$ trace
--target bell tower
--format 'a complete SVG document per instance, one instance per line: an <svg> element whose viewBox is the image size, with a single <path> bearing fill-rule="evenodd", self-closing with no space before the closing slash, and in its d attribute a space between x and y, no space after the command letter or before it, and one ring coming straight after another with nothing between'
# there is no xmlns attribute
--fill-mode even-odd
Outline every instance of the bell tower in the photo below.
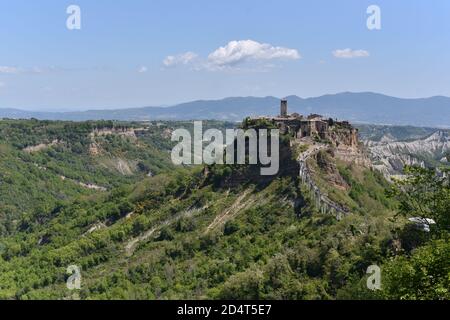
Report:
<svg viewBox="0 0 450 320"><path fill-rule="evenodd" d="M288 117L288 103L286 99L282 99L281 101L280 110L280 116L284 118Z"/></svg>

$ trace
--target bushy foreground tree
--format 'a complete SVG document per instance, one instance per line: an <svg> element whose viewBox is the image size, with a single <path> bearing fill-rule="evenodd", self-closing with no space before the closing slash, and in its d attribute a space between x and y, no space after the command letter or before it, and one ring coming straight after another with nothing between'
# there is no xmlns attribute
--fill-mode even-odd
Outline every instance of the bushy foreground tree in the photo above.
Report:
<svg viewBox="0 0 450 320"><path fill-rule="evenodd" d="M430 231L422 230L423 234L428 234L421 246L414 249L407 255L397 256L383 266L383 297L391 299L450 299L450 245L449 241L450 219L450 190L449 169L443 169L437 172L433 169L427 169L416 167L406 167L405 172L407 179L396 181L389 195L396 197L400 204L399 214L408 218L415 217L434 220L436 224L430 225Z"/></svg>

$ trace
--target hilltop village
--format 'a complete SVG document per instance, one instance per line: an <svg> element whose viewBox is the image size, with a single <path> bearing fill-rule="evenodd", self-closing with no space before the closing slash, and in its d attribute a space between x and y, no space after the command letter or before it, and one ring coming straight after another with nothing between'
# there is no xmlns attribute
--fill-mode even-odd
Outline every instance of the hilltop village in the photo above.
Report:
<svg viewBox="0 0 450 320"><path fill-rule="evenodd" d="M287 100L281 100L280 111L280 115L276 117L258 117L251 120L258 120L262 119L273 123L279 128L281 134L288 134L297 140L302 141L306 141L325 142L331 144L338 149L341 148L350 149L356 152L359 146L358 135L358 130L352 127L348 121L339 121L331 119L332 118L327 119L320 115L312 114L308 116L304 116L297 113L289 114L288 111L288 104Z"/></svg>
<svg viewBox="0 0 450 320"><path fill-rule="evenodd" d="M344 206L331 200L323 189L317 185L314 176L315 169L311 168L310 161L317 162L323 161L324 156L320 155L323 151L327 153L332 157L348 163L351 163L368 168L372 168L372 164L358 138L358 129L354 128L348 121L340 121L330 118L326 118L317 114L313 114L306 116L296 113L288 114L288 100L281 100L280 107L280 115L275 117L260 117L249 120L252 121L263 121L268 122L279 128L280 133L291 137L290 141L291 149L296 149L300 150L297 155L297 161L299 168L299 176L302 183L311 193L317 208L324 213L329 213L333 215L339 220L344 216L350 214L349 210ZM331 163L324 164L331 176L339 177L334 161ZM339 188L346 188L345 184L336 181L332 183Z"/></svg>

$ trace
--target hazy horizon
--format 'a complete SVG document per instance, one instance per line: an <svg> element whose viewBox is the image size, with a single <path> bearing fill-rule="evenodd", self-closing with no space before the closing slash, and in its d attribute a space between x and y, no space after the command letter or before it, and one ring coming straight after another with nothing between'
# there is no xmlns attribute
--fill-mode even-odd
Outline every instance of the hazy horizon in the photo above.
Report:
<svg viewBox="0 0 450 320"><path fill-rule="evenodd" d="M24 108L14 107L15 106L8 107L0 106L0 109L12 109L24 111L35 112L78 112L95 111L112 110L110 111L132 109L151 108L168 108L189 103L203 101L219 101L236 98L259 98L261 99L271 97L280 99L291 96L295 96L302 99L319 98L324 96L346 94L372 94L381 95L393 98L408 100L425 99L436 98L441 97L450 99L450 96L439 95L420 97L406 97L394 96L372 91L357 92L347 91L341 91L343 92L327 93L315 96L301 96L297 94L290 94L285 96L263 95L259 96L255 95L241 96L229 96L209 99L205 98L200 98L187 101L181 101L173 104L151 105L144 105L116 107L101 106L85 107L76 107L68 109L58 110L61 108L46 108L38 107L38 109L34 109L33 107Z"/></svg>

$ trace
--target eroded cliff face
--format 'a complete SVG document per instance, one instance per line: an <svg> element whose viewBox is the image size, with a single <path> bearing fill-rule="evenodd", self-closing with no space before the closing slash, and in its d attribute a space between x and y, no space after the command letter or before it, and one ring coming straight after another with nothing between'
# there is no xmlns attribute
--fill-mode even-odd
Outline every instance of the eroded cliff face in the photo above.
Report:
<svg viewBox="0 0 450 320"><path fill-rule="evenodd" d="M320 169L324 175L324 177L330 184L339 189L344 190L348 190L349 186L345 180L343 179L338 170L334 159L336 155L332 148L325 151L318 152L315 156L314 159Z"/></svg>
<svg viewBox="0 0 450 320"><path fill-rule="evenodd" d="M371 167L371 162L365 149L359 141L358 136L358 130L350 126L345 128L334 128L330 130L329 135L329 139L331 143L334 148L334 153L336 157L343 161L367 167Z"/></svg>
<svg viewBox="0 0 450 320"><path fill-rule="evenodd" d="M439 130L428 137L409 141L397 141L387 135L378 141L363 141L369 152L375 168L382 172L387 178L395 175L401 175L404 167L414 165L427 167L431 167L439 165L450 165L448 157L450 153L450 135L448 131L443 131Z"/></svg>
<svg viewBox="0 0 450 320"><path fill-rule="evenodd" d="M334 146L338 147L342 146L347 148L358 149L359 146L358 133L357 129L350 127L346 128L333 128L329 130L328 136Z"/></svg>

